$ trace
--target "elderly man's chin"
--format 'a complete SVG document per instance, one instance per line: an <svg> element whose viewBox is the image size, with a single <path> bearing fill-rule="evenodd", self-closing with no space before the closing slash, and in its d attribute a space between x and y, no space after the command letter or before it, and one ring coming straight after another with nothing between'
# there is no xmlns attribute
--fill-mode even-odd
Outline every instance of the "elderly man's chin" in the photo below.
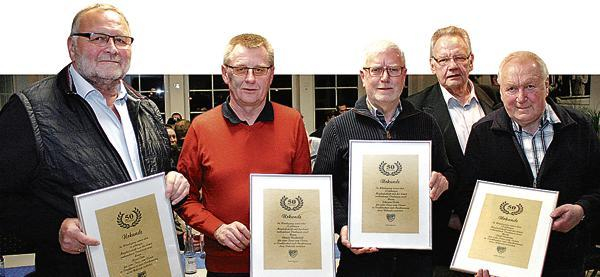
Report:
<svg viewBox="0 0 600 277"><path fill-rule="evenodd" d="M95 66L96 67L88 66L85 64L78 64L77 68L79 73L86 79L101 80L110 81L119 80L123 78L127 72L128 66L124 69L121 64L117 63L102 63Z"/></svg>

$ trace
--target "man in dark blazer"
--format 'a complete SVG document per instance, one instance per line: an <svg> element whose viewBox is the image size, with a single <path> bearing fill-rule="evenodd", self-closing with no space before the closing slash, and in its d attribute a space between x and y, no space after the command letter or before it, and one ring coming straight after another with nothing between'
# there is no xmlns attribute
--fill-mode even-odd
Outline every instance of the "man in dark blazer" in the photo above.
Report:
<svg viewBox="0 0 600 277"><path fill-rule="evenodd" d="M438 79L437 83L409 97L408 101L412 102L416 108L432 115L440 127L442 132L449 161L455 167L458 178L464 170L464 152L472 124L476 122L486 114L490 113L499 102L495 95L491 95L469 80L469 74L473 67L474 56L471 50L470 40L467 32L463 29L452 26L436 30L431 39L430 56L431 69ZM439 268L435 270L447 271L457 242L461 227L460 221L452 213L456 206L456 186L445 194L438 209L433 209L433 216L439 219L434 221L443 225L433 227L433 238L434 264Z"/></svg>

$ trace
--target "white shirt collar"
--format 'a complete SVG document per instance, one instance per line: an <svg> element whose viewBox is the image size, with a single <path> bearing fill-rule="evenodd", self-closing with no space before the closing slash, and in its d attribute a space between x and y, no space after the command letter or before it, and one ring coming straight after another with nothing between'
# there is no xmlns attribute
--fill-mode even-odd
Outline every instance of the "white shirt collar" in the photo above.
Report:
<svg viewBox="0 0 600 277"><path fill-rule="evenodd" d="M445 103L449 106L450 106L450 102L453 98L456 103L460 105L460 101L446 89L440 84L439 84ZM467 102L467 104L471 103L474 99L478 104L479 102L474 90L474 85L469 79L468 82L470 86L470 93L469 98Z"/></svg>
<svg viewBox="0 0 600 277"><path fill-rule="evenodd" d="M89 94L95 91L99 93L99 91L92 85L78 72L77 72L72 64L69 68L69 72L73 81L76 91L78 95L85 99ZM119 93L116 100L121 100L125 98L127 94L127 91L122 81L120 83Z"/></svg>

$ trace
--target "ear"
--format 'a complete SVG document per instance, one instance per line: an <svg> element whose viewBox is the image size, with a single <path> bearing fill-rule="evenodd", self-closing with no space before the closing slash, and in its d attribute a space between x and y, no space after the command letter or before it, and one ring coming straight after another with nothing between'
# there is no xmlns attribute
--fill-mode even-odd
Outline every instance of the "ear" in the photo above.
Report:
<svg viewBox="0 0 600 277"><path fill-rule="evenodd" d="M474 59L474 55L472 52L470 55L470 60L468 64L469 68L469 72L473 70Z"/></svg>
<svg viewBox="0 0 600 277"><path fill-rule="evenodd" d="M268 71L270 71L269 76L269 82L268 80L269 87L271 86L274 76L275 66L273 65L271 69Z"/></svg>
<svg viewBox="0 0 600 277"><path fill-rule="evenodd" d="M67 45L69 54L71 61L73 61L75 60L76 52L75 42L73 37L71 36L69 36L67 40Z"/></svg>
<svg viewBox="0 0 600 277"><path fill-rule="evenodd" d="M364 69L361 69L359 72L359 73L361 80L362 85L364 88L367 81L365 78L367 75L367 74Z"/></svg>
<svg viewBox="0 0 600 277"><path fill-rule="evenodd" d="M550 89L549 81L549 77L547 78L546 79L544 83L545 87L545 96L547 97L549 94L549 87Z"/></svg>
<svg viewBox="0 0 600 277"><path fill-rule="evenodd" d="M221 68L222 74L222 78L225 84L229 85L230 81L229 76L227 74L227 69L225 65L222 65Z"/></svg>
<svg viewBox="0 0 600 277"><path fill-rule="evenodd" d="M434 57L430 57L430 60L429 58L431 72L435 75L436 73L435 69L436 63L434 59L432 58Z"/></svg>

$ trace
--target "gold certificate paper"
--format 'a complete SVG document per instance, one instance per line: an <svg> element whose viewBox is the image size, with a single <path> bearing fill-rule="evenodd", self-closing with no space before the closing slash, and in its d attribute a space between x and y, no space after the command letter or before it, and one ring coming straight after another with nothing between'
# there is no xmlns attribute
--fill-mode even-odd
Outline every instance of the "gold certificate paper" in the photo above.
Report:
<svg viewBox="0 0 600 277"><path fill-rule="evenodd" d="M86 252L93 276L184 276L180 262L179 251L173 221L171 206L165 194L164 174L158 174L138 180L75 196L79 219L86 234L100 240L100 246L89 246Z"/></svg>
<svg viewBox="0 0 600 277"><path fill-rule="evenodd" d="M396 249L431 249L431 201L429 197L429 182L431 171L431 141L369 141L351 140L350 145L349 219L349 239L354 247L372 247Z"/></svg>
<svg viewBox="0 0 600 277"><path fill-rule="evenodd" d="M251 276L335 276L335 266L331 184L331 175L313 175L251 174L251 212L250 216L252 236L251 243Z"/></svg>
<svg viewBox="0 0 600 277"><path fill-rule="evenodd" d="M451 266L452 269L473 273L482 267L490 270L490 275L501 276L540 276L543 264L552 222L550 214L556 206L558 192L488 182L478 181L476 185L469 209L454 256Z"/></svg>
<svg viewBox="0 0 600 277"><path fill-rule="evenodd" d="M305 190L265 189L264 194L264 234L265 269L321 269L321 264L319 190Z"/></svg>
<svg viewBox="0 0 600 277"><path fill-rule="evenodd" d="M419 229L418 182L418 155L365 155L363 162L363 195L362 230L366 233L418 233Z"/></svg>
<svg viewBox="0 0 600 277"><path fill-rule="evenodd" d="M115 276L136 276L143 275L168 276L169 272L167 257L161 228L153 228L160 225L157 209L155 203L155 196L152 194L96 211L100 229L100 236L110 275Z"/></svg>

